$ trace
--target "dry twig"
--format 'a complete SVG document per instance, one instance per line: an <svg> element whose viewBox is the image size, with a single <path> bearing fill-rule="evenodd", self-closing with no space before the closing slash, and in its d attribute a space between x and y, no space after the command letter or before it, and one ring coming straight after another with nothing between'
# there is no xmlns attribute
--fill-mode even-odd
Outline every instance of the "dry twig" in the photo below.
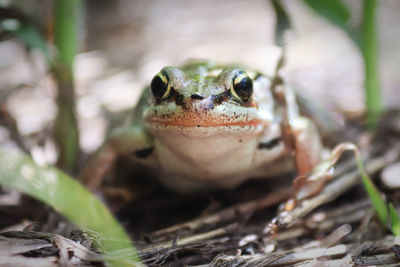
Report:
<svg viewBox="0 0 400 267"><path fill-rule="evenodd" d="M273 224L281 226L289 226L297 219L304 216L309 213L316 208L334 199L347 190L359 183L360 183L359 174L358 170L354 170L337 178L331 183L325 186L319 194L312 198L303 201L296 207L290 211L283 211L273 220ZM381 156L368 160L366 164L366 170L369 175L380 170L385 166L393 161L397 160L397 157L387 157ZM270 232L270 226L266 226L265 233Z"/></svg>

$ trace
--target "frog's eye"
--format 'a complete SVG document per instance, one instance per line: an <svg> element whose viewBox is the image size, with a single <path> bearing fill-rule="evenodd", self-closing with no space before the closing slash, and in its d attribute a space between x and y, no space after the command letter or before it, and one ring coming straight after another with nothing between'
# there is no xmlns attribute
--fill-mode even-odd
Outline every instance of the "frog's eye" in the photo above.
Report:
<svg viewBox="0 0 400 267"><path fill-rule="evenodd" d="M164 99L170 94L171 88L169 81L169 78L167 74L168 73L160 72L152 79L150 87L152 93L157 101Z"/></svg>
<svg viewBox="0 0 400 267"><path fill-rule="evenodd" d="M235 97L245 102L247 102L250 98L253 92L253 83L250 77L243 71L238 71L234 76L232 80L232 84L230 90L231 94Z"/></svg>

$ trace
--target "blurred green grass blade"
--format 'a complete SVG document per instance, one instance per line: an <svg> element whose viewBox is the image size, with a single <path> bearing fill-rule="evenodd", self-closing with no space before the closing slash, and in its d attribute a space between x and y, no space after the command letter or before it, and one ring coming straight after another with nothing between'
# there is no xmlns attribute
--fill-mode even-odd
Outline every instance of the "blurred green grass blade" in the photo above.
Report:
<svg viewBox="0 0 400 267"><path fill-rule="evenodd" d="M8 147L0 146L0 185L19 190L19 191L44 202L66 217L82 229L94 234L97 237L93 240L97 243L97 248L105 253L105 258L113 258L109 261L115 266L132 266L139 263L139 259L129 237L122 227L103 204L92 194L74 179L55 168L50 166L40 166L33 161L30 157L19 151Z"/></svg>
<svg viewBox="0 0 400 267"><path fill-rule="evenodd" d="M365 171L362 161L360 157L357 157L356 159L359 171L360 171L361 177L362 182L368 195L371 200L378 217L382 224L383 225L384 225L387 229L389 216L387 206L379 191L368 176L366 172Z"/></svg>
<svg viewBox="0 0 400 267"><path fill-rule="evenodd" d="M350 18L351 14L349 10L345 4L340 0L302 0L317 13L331 22L338 26L347 31L348 29L348 22Z"/></svg>
<svg viewBox="0 0 400 267"><path fill-rule="evenodd" d="M391 223L391 229L392 233L396 236L400 236L400 220L399 215L394 207L392 203L389 203L389 211Z"/></svg>
<svg viewBox="0 0 400 267"><path fill-rule="evenodd" d="M271 0L271 3L273 8L275 12L276 17L275 38L275 44L281 47L285 47L285 40L284 36L285 32L291 28L291 23L288 15L284 8L281 4L279 0Z"/></svg>
<svg viewBox="0 0 400 267"><path fill-rule="evenodd" d="M59 53L57 60L67 68L72 70L74 59L77 51L78 41L78 25L80 21L82 9L82 0L56 0L54 8L54 18L55 32L54 41Z"/></svg>
<svg viewBox="0 0 400 267"><path fill-rule="evenodd" d="M388 219L389 217L386 203L385 202L381 196L379 191L368 177L362 174L361 177L363 183L368 195L372 202L379 219L384 226L387 227Z"/></svg>
<svg viewBox="0 0 400 267"><path fill-rule="evenodd" d="M363 0L363 19L360 36L360 44L365 64L365 86L366 102L368 118L368 125L371 130L375 129L383 109L383 105L382 103L379 77L378 44L378 37L376 27L376 10L377 2L374 0Z"/></svg>
<svg viewBox="0 0 400 267"><path fill-rule="evenodd" d="M76 173L77 165L79 154L79 135L75 104L73 65L74 59L78 49L78 26L82 17L82 0L56 0L54 7L54 27L55 31L54 42L58 53L54 60L53 69L58 87L57 103L58 111L55 126L55 139L57 147L59 151L59 156L57 166L69 173Z"/></svg>

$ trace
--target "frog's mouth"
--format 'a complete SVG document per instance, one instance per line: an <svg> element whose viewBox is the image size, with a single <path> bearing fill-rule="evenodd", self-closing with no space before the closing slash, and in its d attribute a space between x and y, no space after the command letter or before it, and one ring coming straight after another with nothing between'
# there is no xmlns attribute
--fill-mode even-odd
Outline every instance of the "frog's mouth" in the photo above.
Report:
<svg viewBox="0 0 400 267"><path fill-rule="evenodd" d="M170 119L160 118L155 117L146 121L153 125L167 126L188 127L218 127L241 126L256 126L261 124L261 120L254 119L247 121L227 121L216 119L207 119L209 120L203 119L192 120L182 119Z"/></svg>
<svg viewBox="0 0 400 267"><path fill-rule="evenodd" d="M245 107L232 103L225 103L213 106L213 108L210 108L202 102L194 102L184 108L178 107L174 104L156 105L149 107L144 113L144 118L147 125L151 127L183 127L187 128L212 127L254 127L266 123L267 120L263 118L257 107Z"/></svg>
<svg viewBox="0 0 400 267"><path fill-rule="evenodd" d="M262 124L263 120L256 118L249 118L249 114L237 114L232 115L228 114L220 114L216 115L208 112L183 112L185 113L171 114L167 114L157 115L153 114L146 117L146 123L151 125L158 126L192 127L224 127L237 126L241 127L250 126L256 126Z"/></svg>

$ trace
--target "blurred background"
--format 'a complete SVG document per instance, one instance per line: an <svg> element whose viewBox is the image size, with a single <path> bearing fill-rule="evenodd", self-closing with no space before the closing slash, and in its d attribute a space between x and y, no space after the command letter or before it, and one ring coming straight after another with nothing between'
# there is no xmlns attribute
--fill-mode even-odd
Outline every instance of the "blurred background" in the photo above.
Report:
<svg viewBox="0 0 400 267"><path fill-rule="evenodd" d="M282 49L274 44L276 17L270 1L262 0L243 1L237 0L203 1L169 0L88 0L81 2L81 19L76 22L78 26L78 47L73 66L77 113L81 146L84 152L90 152L100 145L112 119L122 112L131 109L135 104L142 90L155 74L165 65L179 65L190 59L210 59L220 63L239 63L272 76ZM282 70L283 78L313 100L329 109L352 115L358 115L364 113L364 63L359 49L345 32L317 14L301 1L281 1L291 20L292 28L289 33L286 51L286 64ZM57 106L55 100L57 88L54 78L49 72L45 56L36 49L30 50L16 38L9 36L1 38L0 47L0 84L1 104L15 121L18 130L37 161L55 163L56 154L53 140L47 137L57 115ZM379 1L376 9L379 59L378 66L385 107L398 108L400 99L400 77L397 72L400 66L400 2L396 0ZM53 16L54 1L44 0L13 1L1 0L0 4L3 8L12 6L33 18L41 27L47 41L51 43L54 38ZM360 21L362 1L353 0L344 2L352 15L349 23L356 25ZM11 133L0 127L0 138L6 141Z"/></svg>

